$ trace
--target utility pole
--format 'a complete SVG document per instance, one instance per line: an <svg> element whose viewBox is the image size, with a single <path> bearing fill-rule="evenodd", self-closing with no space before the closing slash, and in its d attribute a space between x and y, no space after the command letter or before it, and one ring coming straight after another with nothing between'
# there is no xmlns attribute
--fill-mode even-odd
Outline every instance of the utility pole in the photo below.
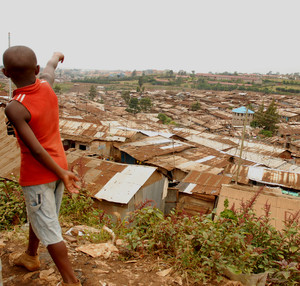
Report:
<svg viewBox="0 0 300 286"><path fill-rule="evenodd" d="M12 85L11 78L9 78L9 100L11 100L12 96ZM11 45L10 40L10 31L8 34L8 49Z"/></svg>
<svg viewBox="0 0 300 286"><path fill-rule="evenodd" d="M245 133L246 129L247 118L248 112L248 104L246 108L246 113L245 118L243 124L243 129L241 143L239 158L237 171L236 178L236 184L238 183L239 173L242 160L242 156L244 144Z"/></svg>

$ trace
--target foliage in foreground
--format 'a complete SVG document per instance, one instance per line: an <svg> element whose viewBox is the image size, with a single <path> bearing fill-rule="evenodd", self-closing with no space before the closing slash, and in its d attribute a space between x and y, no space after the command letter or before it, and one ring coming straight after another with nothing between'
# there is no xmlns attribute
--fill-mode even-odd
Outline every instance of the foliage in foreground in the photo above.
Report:
<svg viewBox="0 0 300 286"><path fill-rule="evenodd" d="M0 231L8 229L13 225L25 223L26 219L26 212L25 201L22 192L21 187L17 184L11 181L7 181L3 179L0 179Z"/></svg>
<svg viewBox="0 0 300 286"><path fill-rule="evenodd" d="M72 194L65 192L62 202L60 213L61 219L65 221L71 222L75 224L84 224L90 226L96 226L100 227L104 225L111 226L112 224L111 218L103 212L103 210L95 208L92 198L88 196L87 191L83 189L81 189L79 194Z"/></svg>
<svg viewBox="0 0 300 286"><path fill-rule="evenodd" d="M241 205L239 209L228 208L228 202L225 203L225 210L218 216L214 214L199 216L189 216L181 212L173 211L167 218L156 208L142 206L132 213L127 220L130 224L118 221L117 225L113 224L111 218L101 210L94 208L92 200L83 189L79 195L70 195L66 193L63 199L61 210L61 218L65 221L93 226L100 228L105 225L113 229L116 234L125 238L129 244L129 248L142 254L157 255L173 265L175 269L187 273L196 280L205 281L219 279L225 268L237 273L256 273L269 272L269 285L296 285L300 278L300 226L297 220L300 212L295 214L294 218L286 222L284 230L279 232L271 225L270 212L270 205L265 204L265 216L258 217L253 210L253 205L259 193L249 201ZM10 229L12 224L23 224L26 220L26 211L21 189L17 183L0 180L0 230ZM94 243L101 238L93 237ZM106 238L103 234L101 239Z"/></svg>
<svg viewBox="0 0 300 286"><path fill-rule="evenodd" d="M219 279L226 268L237 274L241 273L250 274L269 272L269 279L270 285L282 285L282 281L287 285L296 285L296 281L300 281L300 275L299 271L300 261L299 245L300 241L300 227L296 219L286 222L286 227L281 233L271 225L269 205L265 204L265 216L257 217L252 209L255 199L243 204L239 210L229 209L227 203L224 210L218 217L214 214L190 217L174 211L171 215L165 218L158 209L150 207L135 211L132 215L132 225L127 234L127 238L132 249L141 252L159 255L171 263L177 269L188 273L197 280L204 281Z"/></svg>

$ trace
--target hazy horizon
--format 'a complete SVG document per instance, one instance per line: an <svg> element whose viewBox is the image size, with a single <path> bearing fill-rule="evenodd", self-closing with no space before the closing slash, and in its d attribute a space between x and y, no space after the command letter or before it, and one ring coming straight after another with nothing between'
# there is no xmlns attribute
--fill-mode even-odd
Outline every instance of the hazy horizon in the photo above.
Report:
<svg viewBox="0 0 300 286"><path fill-rule="evenodd" d="M220 73L224 72L255 73L265 74L269 72L284 74L300 72L299 63L300 40L297 32L300 26L300 1L296 0L281 1L277 0L229 0L225 1L219 0L188 0L184 1L174 0L129 0L125 1L119 0L104 1L100 0L85 0L45 1L31 0L25 1L12 0L2 3L2 24L0 30L0 40L1 54L8 46L8 33L11 32L11 45L25 45L30 47L36 52L39 65L44 66L54 50L65 53L65 62L58 68L67 69L96 70L119 70L126 71L154 69L205 73Z"/></svg>

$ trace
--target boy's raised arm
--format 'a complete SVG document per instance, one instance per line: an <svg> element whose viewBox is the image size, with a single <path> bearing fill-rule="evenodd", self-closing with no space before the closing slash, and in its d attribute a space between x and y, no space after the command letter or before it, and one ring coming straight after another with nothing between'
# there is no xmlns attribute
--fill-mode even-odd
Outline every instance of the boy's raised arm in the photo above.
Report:
<svg viewBox="0 0 300 286"><path fill-rule="evenodd" d="M55 77L55 70L59 62L61 62L61 64L64 60L64 56L63 54L59 52L55 52L49 61L48 61L46 66L43 71L38 78L46 80L51 86L53 85Z"/></svg>

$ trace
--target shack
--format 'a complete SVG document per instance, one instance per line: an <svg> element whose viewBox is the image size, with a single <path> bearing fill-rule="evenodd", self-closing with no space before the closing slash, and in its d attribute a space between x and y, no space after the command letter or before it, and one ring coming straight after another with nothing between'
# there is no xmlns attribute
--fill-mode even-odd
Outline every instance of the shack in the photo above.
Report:
<svg viewBox="0 0 300 286"><path fill-rule="evenodd" d="M81 180L83 185L82 187L86 189L91 197L95 199L95 206L104 210L107 214L114 215L117 213L117 216L123 219L132 211L146 203L149 203L164 212L164 208L165 198L167 194L168 180L153 167L138 165L130 165L107 161L92 157L83 156L81 151L76 150L67 153L67 157L70 167L78 176Z"/></svg>
<svg viewBox="0 0 300 286"><path fill-rule="evenodd" d="M229 184L233 180L229 177L221 175L217 175L209 173L204 173L196 171L191 171L178 185L178 198L177 209L182 210L191 215L207 214L212 212L212 210L216 207L218 199L219 194L223 184Z"/></svg>

